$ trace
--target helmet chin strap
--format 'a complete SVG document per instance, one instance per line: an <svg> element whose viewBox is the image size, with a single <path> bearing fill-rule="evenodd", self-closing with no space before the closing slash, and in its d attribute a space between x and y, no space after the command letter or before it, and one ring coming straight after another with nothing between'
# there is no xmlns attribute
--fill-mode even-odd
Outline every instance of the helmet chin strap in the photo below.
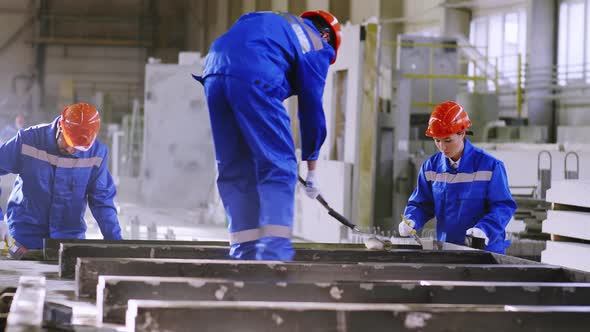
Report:
<svg viewBox="0 0 590 332"><path fill-rule="evenodd" d="M59 122L59 120L57 126L56 137L55 135L56 140L58 139L60 134L61 134L61 126Z"/></svg>

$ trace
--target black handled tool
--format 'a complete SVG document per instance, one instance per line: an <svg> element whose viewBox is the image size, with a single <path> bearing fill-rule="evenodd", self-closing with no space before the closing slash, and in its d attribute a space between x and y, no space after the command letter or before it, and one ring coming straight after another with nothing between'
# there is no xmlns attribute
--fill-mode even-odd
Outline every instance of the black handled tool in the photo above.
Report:
<svg viewBox="0 0 590 332"><path fill-rule="evenodd" d="M317 195L316 200L321 203L328 212L328 214L337 220L342 224L350 228L353 232L361 235L365 237L365 239L375 239L381 242L386 249L391 247L392 244L389 238L373 234L363 232L354 224L350 222L347 218L343 216L332 208L329 205L322 196L321 193ZM300 176L298 177L299 182L305 186L306 184L305 180ZM423 248L422 242L420 240L416 235L414 235L417 243ZM367 246L367 242L365 240L365 245L370 249L372 249Z"/></svg>
<svg viewBox="0 0 590 332"><path fill-rule="evenodd" d="M337 220L342 224L348 227L352 230L356 232L361 233L357 226L349 221L348 219L330 207L321 194L317 194L319 195L315 199L322 204L326 209L328 212L328 214ZM305 180L300 176L298 176L299 182L303 184L304 185L306 184Z"/></svg>
<svg viewBox="0 0 590 332"><path fill-rule="evenodd" d="M359 234L365 238L365 246L369 249L380 249L389 250L392 244L389 238L363 232L356 225L351 222L345 217L330 207L321 194L317 195L316 200L321 203L328 212L328 214L338 221L342 224L348 227L355 233ZM369 241L373 239L378 241L382 244L380 248L374 248ZM301 176L298 176L299 182L305 186L306 182Z"/></svg>

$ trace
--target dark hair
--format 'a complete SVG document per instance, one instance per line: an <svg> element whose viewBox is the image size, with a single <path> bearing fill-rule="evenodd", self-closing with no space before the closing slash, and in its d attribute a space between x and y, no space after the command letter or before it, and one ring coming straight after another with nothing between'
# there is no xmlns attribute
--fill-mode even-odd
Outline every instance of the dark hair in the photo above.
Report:
<svg viewBox="0 0 590 332"><path fill-rule="evenodd" d="M466 134L464 135L468 135L472 136L475 134L472 131L468 130L463 130L456 133L459 134L463 132Z"/></svg>
<svg viewBox="0 0 590 332"><path fill-rule="evenodd" d="M335 49L336 37L334 32L332 28L329 23L325 21L322 17L318 15L308 17L308 18L314 25L316 28L320 33L324 32L328 32L330 36L330 40L329 44Z"/></svg>

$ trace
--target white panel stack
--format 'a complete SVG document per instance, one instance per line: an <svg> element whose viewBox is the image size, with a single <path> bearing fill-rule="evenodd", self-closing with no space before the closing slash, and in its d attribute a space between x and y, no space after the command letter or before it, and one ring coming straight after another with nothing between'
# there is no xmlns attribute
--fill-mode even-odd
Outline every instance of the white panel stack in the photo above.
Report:
<svg viewBox="0 0 590 332"><path fill-rule="evenodd" d="M548 211L547 219L543 223L542 232L552 234L552 241L547 241L547 247L542 253L541 259L543 263L553 264L586 271L590 271L590 260L584 258L590 256L590 181L578 180L566 180L562 181L553 181L552 188L547 191L547 201L554 203L553 210ZM560 240L560 237L568 237L565 241Z"/></svg>
<svg viewBox="0 0 590 332"><path fill-rule="evenodd" d="M565 180L561 181L552 181L552 188L547 191L546 200L549 202L566 205L570 205L581 208L580 210L590 209L590 180Z"/></svg>
<svg viewBox="0 0 590 332"><path fill-rule="evenodd" d="M545 233L562 236L586 240L590 240L590 212L570 211L562 211L550 210L547 215L547 219L543 222L542 231Z"/></svg>
<svg viewBox="0 0 590 332"><path fill-rule="evenodd" d="M588 258L590 254L590 245L582 243L570 242L547 241L546 249L542 253L542 262L548 264L560 265L565 267L590 272L590 261Z"/></svg>

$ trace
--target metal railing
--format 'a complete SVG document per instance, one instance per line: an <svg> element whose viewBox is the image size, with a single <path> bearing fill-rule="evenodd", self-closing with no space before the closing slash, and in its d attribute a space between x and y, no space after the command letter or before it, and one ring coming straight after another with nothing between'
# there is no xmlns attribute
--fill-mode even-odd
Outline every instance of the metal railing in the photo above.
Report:
<svg viewBox="0 0 590 332"><path fill-rule="evenodd" d="M406 73L403 77L413 79L423 79L428 81L428 100L416 100L411 102L411 106L429 108L435 106L439 101L433 100L433 82L440 79L453 80L459 85L461 91L495 92L499 98L505 100L502 108L515 110L519 117L522 115L522 105L524 101L524 86L523 63L521 54L499 57L491 57L480 52L477 47L470 44L461 38L457 44L439 43L410 43L386 41L382 42L382 46L392 46L397 47L401 46L422 47L429 49L429 62L427 71L420 73ZM436 72L434 65L434 51L438 48L458 48L458 74L444 74ZM515 60L513 67L517 69L512 73L508 73L499 69L499 63L507 63L507 57ZM380 71L381 76L385 75Z"/></svg>

